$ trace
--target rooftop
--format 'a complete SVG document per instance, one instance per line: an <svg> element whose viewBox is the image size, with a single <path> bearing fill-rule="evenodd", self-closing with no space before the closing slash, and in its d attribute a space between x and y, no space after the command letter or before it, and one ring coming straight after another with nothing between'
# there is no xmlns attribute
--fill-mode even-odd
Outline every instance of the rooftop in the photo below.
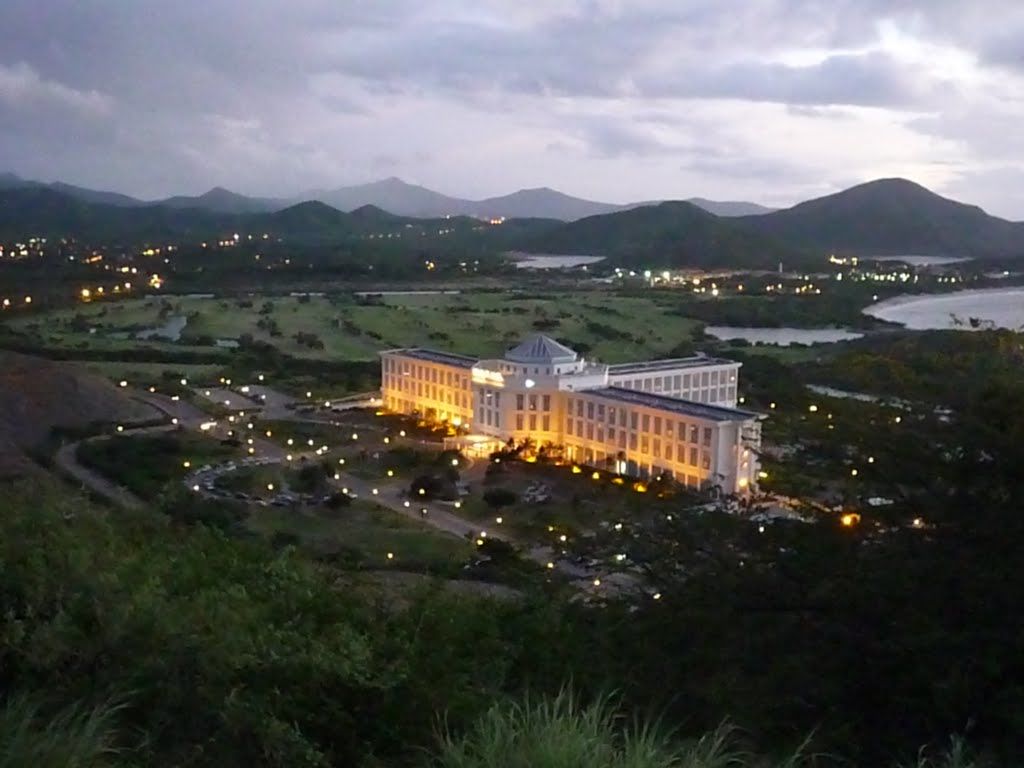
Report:
<svg viewBox="0 0 1024 768"><path fill-rule="evenodd" d="M536 334L528 338L505 354L505 359L513 362L528 363L572 362L578 360L578 353L544 334Z"/></svg>
<svg viewBox="0 0 1024 768"><path fill-rule="evenodd" d="M696 368L721 365L740 365L737 362L725 359L702 356L668 359L625 363L609 365L609 375L621 375L669 370L675 370L687 368Z"/></svg>
<svg viewBox="0 0 1024 768"><path fill-rule="evenodd" d="M468 369L474 366L478 362L478 358L446 352L419 348L390 349L385 353L394 353L420 360Z"/></svg>
<svg viewBox="0 0 1024 768"><path fill-rule="evenodd" d="M714 421L744 421L761 418L760 414L750 411L694 402L682 399L616 387L608 387L599 389L581 390L577 394L595 396L619 402L624 402Z"/></svg>

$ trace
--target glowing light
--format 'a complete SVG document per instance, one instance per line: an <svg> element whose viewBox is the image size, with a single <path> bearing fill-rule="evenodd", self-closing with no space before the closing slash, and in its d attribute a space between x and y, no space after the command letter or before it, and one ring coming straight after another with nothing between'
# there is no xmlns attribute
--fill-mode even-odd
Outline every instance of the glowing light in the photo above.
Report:
<svg viewBox="0 0 1024 768"><path fill-rule="evenodd" d="M191 466L190 461L187 460L183 462L183 468L188 468Z"/></svg>
<svg viewBox="0 0 1024 768"><path fill-rule="evenodd" d="M392 552L388 552L386 556L388 560L392 560L394 559L394 555Z"/></svg>
<svg viewBox="0 0 1024 768"><path fill-rule="evenodd" d="M503 522L503 517L499 516L495 518L496 523L498 524L502 524Z"/></svg>
<svg viewBox="0 0 1024 768"><path fill-rule="evenodd" d="M118 432L122 432L125 430L124 429L123 425L117 425L116 430Z"/></svg>
<svg viewBox="0 0 1024 768"><path fill-rule="evenodd" d="M573 465L571 470L573 474L579 474L583 471L582 470L579 466L575 465Z"/></svg>
<svg viewBox="0 0 1024 768"><path fill-rule="evenodd" d="M274 489L274 484L272 483L268 483L267 486L266 485L268 491L273 491Z"/></svg>
<svg viewBox="0 0 1024 768"><path fill-rule="evenodd" d="M818 406L813 404L808 407L809 412L814 413L818 411Z"/></svg>
<svg viewBox="0 0 1024 768"><path fill-rule="evenodd" d="M600 480L601 474L600 476L600 472L596 471L594 471L591 476L593 480Z"/></svg>
<svg viewBox="0 0 1024 768"><path fill-rule="evenodd" d="M119 386L123 388L128 386L128 382L126 380L122 380L119 382Z"/></svg>
<svg viewBox="0 0 1024 768"><path fill-rule="evenodd" d="M851 527L859 523L861 518L859 514L855 513L846 513L840 518L841 524L845 527Z"/></svg>
<svg viewBox="0 0 1024 768"><path fill-rule="evenodd" d="M601 581L598 577L593 580L593 586L598 587L601 585Z"/></svg>

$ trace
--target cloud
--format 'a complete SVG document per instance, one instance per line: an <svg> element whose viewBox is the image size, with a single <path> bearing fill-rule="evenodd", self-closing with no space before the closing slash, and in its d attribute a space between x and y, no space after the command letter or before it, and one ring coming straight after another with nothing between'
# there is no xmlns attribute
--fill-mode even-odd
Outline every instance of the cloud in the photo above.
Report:
<svg viewBox="0 0 1024 768"><path fill-rule="evenodd" d="M54 109L73 113L85 118L96 118L108 115L112 106L112 99L97 90L78 90L53 80L45 79L27 63L21 62L8 66L0 65L0 101L9 109L28 112L47 111Z"/></svg>
<svg viewBox="0 0 1024 768"><path fill-rule="evenodd" d="M1024 5L1014 0L785 0L549 0L543 3L510 3L505 0L378 0L360 3L331 0L249 0L241 14L236 0L134 0L130 3L83 3L76 0L5 0L0 5L0 169L154 197L224 185L255 194L286 194L398 174L453 194L498 195L520 186L552 186L592 198L618 201L696 195L752 198L779 203L873 176L914 175L925 184L1014 201L1012 169L1024 155L1018 128L1024 118L1024 78L1019 41L1024 35Z"/></svg>

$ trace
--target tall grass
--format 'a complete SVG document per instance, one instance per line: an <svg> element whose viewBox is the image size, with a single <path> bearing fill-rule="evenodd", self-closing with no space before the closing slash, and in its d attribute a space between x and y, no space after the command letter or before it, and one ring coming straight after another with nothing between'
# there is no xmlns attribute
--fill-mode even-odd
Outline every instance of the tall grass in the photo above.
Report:
<svg viewBox="0 0 1024 768"><path fill-rule="evenodd" d="M620 716L612 700L606 696L584 706L571 692L563 690L557 697L492 707L464 736L442 735L440 748L433 764L438 768L743 768L756 765L751 756L739 749L736 728L726 724L692 742L677 742L657 723L628 723ZM800 756L786 766L800 765Z"/></svg>
<svg viewBox="0 0 1024 768"><path fill-rule="evenodd" d="M69 706L50 716L45 716L38 702L25 697L10 699L0 710L0 768L105 768L114 764L115 756L113 719L119 706L103 704L92 707L76 705Z"/></svg>
<svg viewBox="0 0 1024 768"><path fill-rule="evenodd" d="M972 756L963 737L953 737L946 749L935 757L930 756L927 749L922 749L919 753L915 762L901 764L896 768L994 768L990 763L979 758Z"/></svg>

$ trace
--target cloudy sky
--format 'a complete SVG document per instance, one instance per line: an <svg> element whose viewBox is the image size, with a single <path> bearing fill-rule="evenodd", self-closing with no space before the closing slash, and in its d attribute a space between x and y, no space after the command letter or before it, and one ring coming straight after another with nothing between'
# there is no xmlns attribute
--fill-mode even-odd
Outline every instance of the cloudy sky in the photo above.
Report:
<svg viewBox="0 0 1024 768"><path fill-rule="evenodd" d="M1 0L0 5L0 169L43 180L57 179L149 197L199 192L218 184L249 194L283 195L395 176L457 196L482 197L540 185L607 201L700 196L785 204L881 176L903 176L1001 215L1024 220L1024 0L164 0Z"/></svg>

